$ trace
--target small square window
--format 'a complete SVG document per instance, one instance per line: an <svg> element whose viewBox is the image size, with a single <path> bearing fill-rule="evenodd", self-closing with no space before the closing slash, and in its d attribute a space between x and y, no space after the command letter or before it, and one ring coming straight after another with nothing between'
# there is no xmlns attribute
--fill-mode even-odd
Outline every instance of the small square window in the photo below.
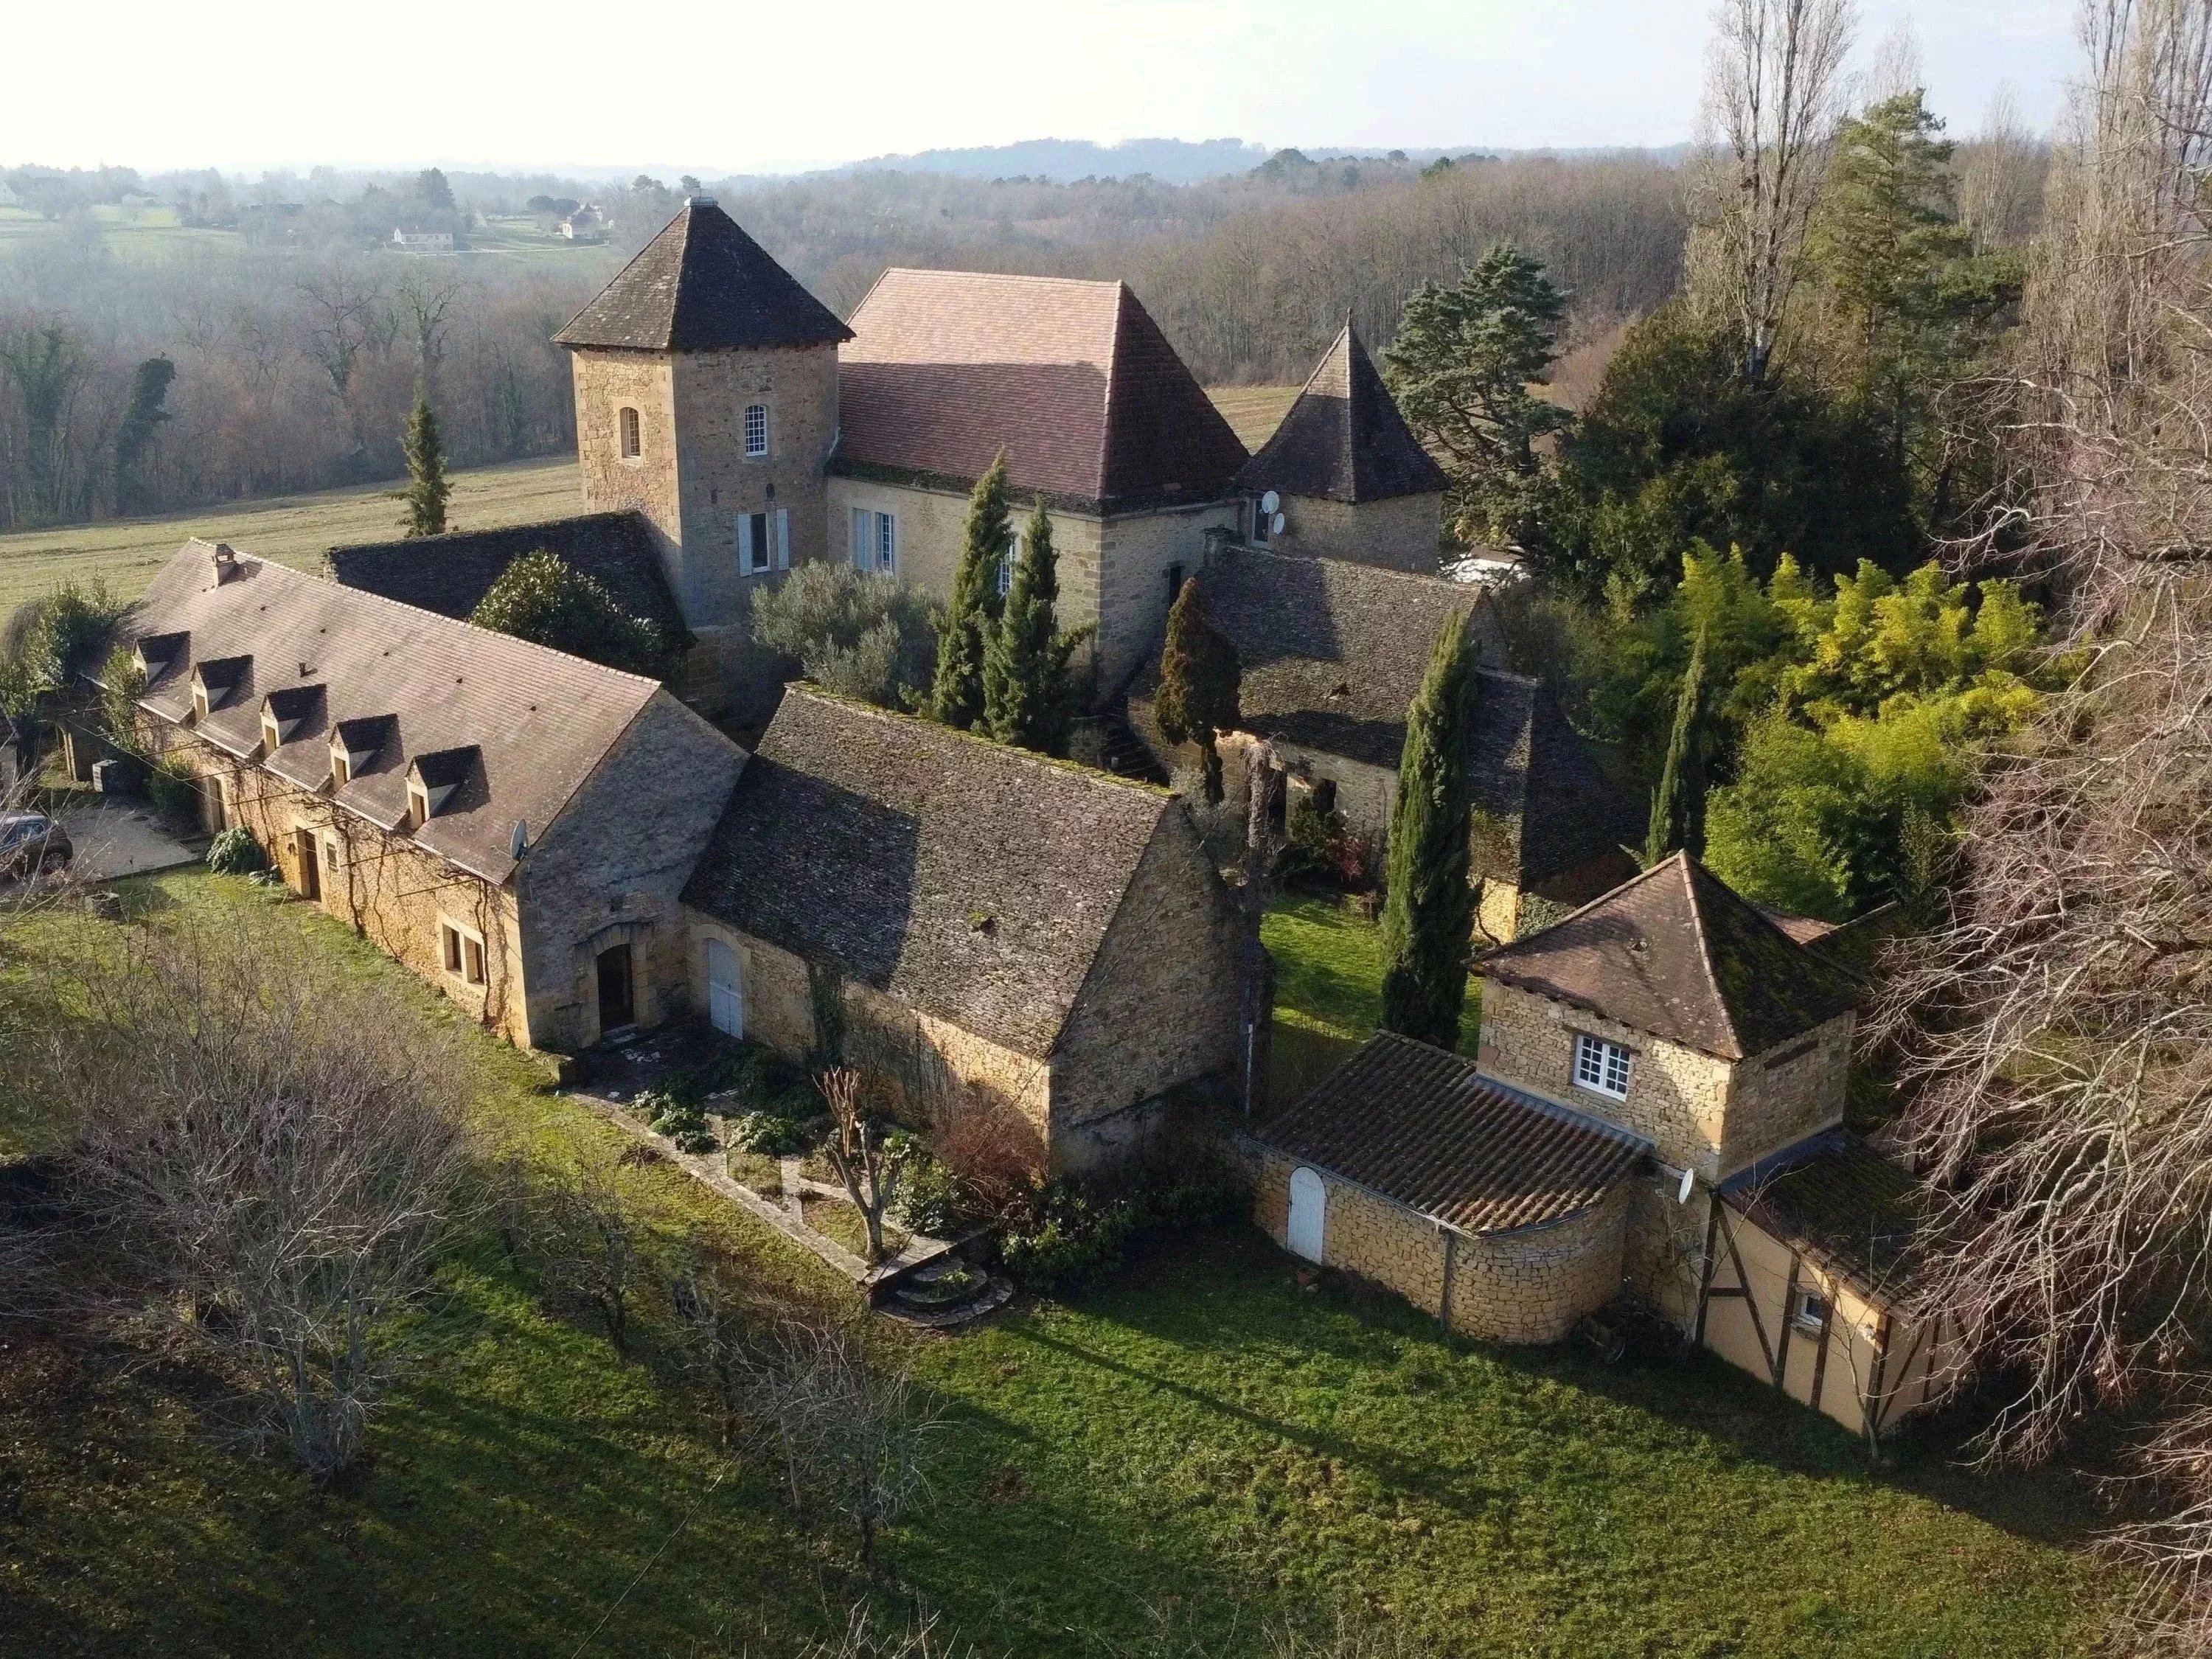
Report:
<svg viewBox="0 0 2212 1659"><path fill-rule="evenodd" d="M1796 1294L1792 1313L1793 1324L1800 1330L1817 1334L1826 1325L1831 1306L1826 1297L1817 1291L1800 1290Z"/></svg>
<svg viewBox="0 0 2212 1659"><path fill-rule="evenodd" d="M484 943L479 935L450 921L441 920L440 927L441 960L445 971L471 986L481 986L486 982L486 961Z"/></svg>
<svg viewBox="0 0 2212 1659"><path fill-rule="evenodd" d="M340 854L337 842L334 839L325 839L323 843L324 865L326 872L333 877L340 871Z"/></svg>
<svg viewBox="0 0 2212 1659"><path fill-rule="evenodd" d="M1576 1035L1574 1079L1578 1086L1618 1099L1626 1097L1632 1066L1631 1052L1626 1048L1584 1034Z"/></svg>
<svg viewBox="0 0 2212 1659"><path fill-rule="evenodd" d="M744 454L750 459L764 458L769 453L768 430L768 411L765 405L756 404L747 407L744 413Z"/></svg>

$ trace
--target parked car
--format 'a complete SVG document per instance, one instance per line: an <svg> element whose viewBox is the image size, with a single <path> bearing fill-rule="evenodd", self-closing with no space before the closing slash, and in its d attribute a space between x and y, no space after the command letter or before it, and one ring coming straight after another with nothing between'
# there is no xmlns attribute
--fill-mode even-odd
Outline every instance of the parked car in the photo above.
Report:
<svg viewBox="0 0 2212 1659"><path fill-rule="evenodd" d="M0 879L19 879L53 868L66 866L73 860L74 848L67 831L59 822L43 813L33 811L0 812Z"/></svg>

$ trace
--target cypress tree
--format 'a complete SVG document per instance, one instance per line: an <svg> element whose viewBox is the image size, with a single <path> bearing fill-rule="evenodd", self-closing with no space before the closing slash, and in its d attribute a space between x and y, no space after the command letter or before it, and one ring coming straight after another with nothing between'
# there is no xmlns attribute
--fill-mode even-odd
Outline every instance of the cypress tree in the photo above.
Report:
<svg viewBox="0 0 2212 1659"><path fill-rule="evenodd" d="M446 530L446 509L450 493L438 425L423 384L418 382L416 396L404 435L404 449L411 482L406 494L405 537L411 538L440 534Z"/></svg>
<svg viewBox="0 0 2212 1659"><path fill-rule="evenodd" d="M1386 902L1382 919L1383 973L1382 1025L1386 1029L1449 1050L1458 1043L1476 901L1470 878L1471 800L1465 750L1474 687L1474 653L1466 647L1464 612L1449 618L1437 638L1420 689L1409 709L1390 829Z"/></svg>
<svg viewBox="0 0 2212 1659"><path fill-rule="evenodd" d="M985 726L994 738L1050 755L1064 755L1068 736L1069 663L1076 641L1074 635L1059 634L1056 625L1056 559L1049 519L1040 501L1025 526L1025 550L1014 572L997 629L988 644L984 666Z"/></svg>
<svg viewBox="0 0 2212 1659"><path fill-rule="evenodd" d="M995 574L1012 534L1007 500L1006 459L1002 451L973 488L962 556L956 569L950 600L940 628L937 668L931 696L931 713L937 720L964 730L976 726L984 715L983 664L1001 610Z"/></svg>
<svg viewBox="0 0 2212 1659"><path fill-rule="evenodd" d="M1707 642L1707 629L1699 627L1680 690L1672 731L1649 822L1643 862L1648 869L1679 847L1687 847L1694 855L1701 852L1703 795L1701 726Z"/></svg>
<svg viewBox="0 0 2212 1659"><path fill-rule="evenodd" d="M1217 745L1218 733L1235 727L1241 718L1241 667L1231 641L1211 625L1196 579L1188 579L1170 611L1154 712L1164 735L1172 743L1195 741L1203 753L1205 795L1210 803L1218 804L1223 798L1222 768Z"/></svg>

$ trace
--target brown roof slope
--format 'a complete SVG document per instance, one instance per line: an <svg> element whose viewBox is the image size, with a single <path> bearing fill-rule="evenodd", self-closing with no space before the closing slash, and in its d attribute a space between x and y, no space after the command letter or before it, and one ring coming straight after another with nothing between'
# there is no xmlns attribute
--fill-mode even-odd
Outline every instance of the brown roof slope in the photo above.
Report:
<svg viewBox="0 0 2212 1659"><path fill-rule="evenodd" d="M850 331L708 197L693 197L675 216L553 340L561 346L686 350L800 346L837 343L850 337Z"/></svg>
<svg viewBox="0 0 2212 1659"><path fill-rule="evenodd" d="M1480 590L1462 584L1346 562L1282 556L1232 547L1212 556L1199 576L1207 614L1236 648L1243 673L1243 727L1251 732L1382 766L1395 767L1401 753L1406 709L1419 690L1437 636L1450 615L1477 610ZM1486 626L1478 611L1476 632Z"/></svg>
<svg viewBox="0 0 2212 1659"><path fill-rule="evenodd" d="M374 759L334 796L338 804L389 830L405 820L407 767L417 757L474 747L478 758L445 807L413 834L421 845L492 881L503 881L514 868L509 844L516 821L525 821L534 840L560 812L659 689L655 682L240 554L231 578L217 584L210 544L190 541L161 569L123 626L125 642L174 633L185 640L150 678L141 702L155 713L240 757L258 754L264 698L298 686L323 686L320 705L263 763L306 792L328 789L332 724L392 715ZM191 684L195 664L250 658L237 690L204 721L195 718Z"/></svg>
<svg viewBox="0 0 2212 1659"><path fill-rule="evenodd" d="M1596 1204L1648 1152L1648 1144L1623 1130L1480 1077L1471 1061L1401 1036L1380 1033L1296 1107L1256 1135L1261 1143L1298 1162L1316 1165L1468 1234L1494 1232L1560 1222Z"/></svg>
<svg viewBox="0 0 2212 1659"><path fill-rule="evenodd" d="M1444 490L1448 482L1441 468L1413 436L1365 348L1347 320L1274 434L1238 476L1248 489L1358 502Z"/></svg>
<svg viewBox="0 0 2212 1659"><path fill-rule="evenodd" d="M1109 927L1164 814L1179 809L1166 793L799 685L790 687L740 781L709 849L684 894L692 907L1001 1044L1041 1060L1050 1054Z"/></svg>
<svg viewBox="0 0 2212 1659"><path fill-rule="evenodd" d="M1482 956L1477 968L1486 976L1593 1011L1618 1023L1732 1060L1759 1053L1851 1009L1856 1000L1851 980L1820 956L1794 941L1763 914L1684 853L1678 853L1547 928Z"/></svg>
<svg viewBox="0 0 2212 1659"><path fill-rule="evenodd" d="M465 622L514 559L538 550L550 550L579 571L597 580L625 611L655 622L670 639L680 644L690 636L654 549L648 525L641 514L620 510L501 528L330 548L325 554L325 574L344 585Z"/></svg>
<svg viewBox="0 0 2212 1659"><path fill-rule="evenodd" d="M1477 817L1473 838L1476 872L1531 887L1639 838L1643 827L1632 803L1605 777L1583 740L1569 724L1549 687L1540 680L1498 671L1480 671L1468 744L1468 762Z"/></svg>
<svg viewBox="0 0 2212 1659"><path fill-rule="evenodd" d="M840 471L967 484L1005 449L1012 485L1103 511L1226 495L1247 452L1141 305L1122 283L894 268L886 271L852 316L854 337L841 354Z"/></svg>
<svg viewBox="0 0 2212 1659"><path fill-rule="evenodd" d="M1864 1291L1880 1296L1895 1296L1909 1285L1935 1211L1932 1194L1924 1185L1856 1135L1838 1128L1755 1164L1723 1182L1719 1190L1723 1200L1775 1236L1805 1249Z"/></svg>

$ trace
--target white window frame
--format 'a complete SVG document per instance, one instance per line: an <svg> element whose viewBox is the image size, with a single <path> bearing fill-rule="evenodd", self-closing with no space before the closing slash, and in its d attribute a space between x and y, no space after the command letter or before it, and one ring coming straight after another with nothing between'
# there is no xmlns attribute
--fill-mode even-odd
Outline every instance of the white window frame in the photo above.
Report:
<svg viewBox="0 0 2212 1659"><path fill-rule="evenodd" d="M342 747L333 745L331 755L331 772L333 789L343 788L351 781L351 767L349 752Z"/></svg>
<svg viewBox="0 0 2212 1659"><path fill-rule="evenodd" d="M625 462L635 462L642 459L641 417L638 408L629 405L620 405L617 410L617 450L619 458Z"/></svg>
<svg viewBox="0 0 2212 1659"><path fill-rule="evenodd" d="M854 507L848 512L848 543L852 563L857 570L896 575L897 568L897 522L896 514L865 507Z"/></svg>
<svg viewBox="0 0 2212 1659"><path fill-rule="evenodd" d="M488 962L484 938L480 932L449 916L441 915L439 919L441 968L447 976L472 988L482 988L488 981Z"/></svg>
<svg viewBox="0 0 2212 1659"><path fill-rule="evenodd" d="M1574 1080L1577 1087L1613 1100L1626 1099L1632 1077L1633 1052L1626 1047L1586 1033L1575 1033Z"/></svg>
<svg viewBox="0 0 2212 1659"><path fill-rule="evenodd" d="M1831 1298L1820 1289L1799 1285L1795 1293L1795 1304L1790 1310L1792 1325L1800 1332L1817 1334L1827 1322L1832 1311Z"/></svg>
<svg viewBox="0 0 2212 1659"><path fill-rule="evenodd" d="M768 406L764 404L756 403L746 406L743 413L744 453L747 459L766 459L769 453L769 420Z"/></svg>
<svg viewBox="0 0 2212 1659"><path fill-rule="evenodd" d="M1012 534L997 567L996 580L996 592L1002 600L1010 594L1015 568L1024 555L1024 538L1023 532L1016 532Z"/></svg>

